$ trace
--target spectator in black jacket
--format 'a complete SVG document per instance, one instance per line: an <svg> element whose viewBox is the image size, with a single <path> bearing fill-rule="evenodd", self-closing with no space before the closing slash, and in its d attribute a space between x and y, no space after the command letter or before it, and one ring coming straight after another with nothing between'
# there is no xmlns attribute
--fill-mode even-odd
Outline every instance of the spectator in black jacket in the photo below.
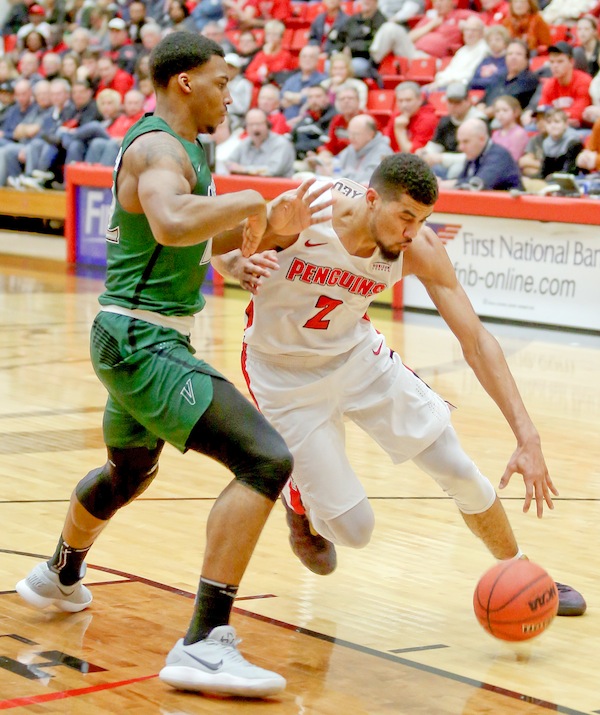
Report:
<svg viewBox="0 0 600 715"><path fill-rule="evenodd" d="M440 186L444 188L455 188L473 190L500 190L519 189L523 188L518 167L514 159L505 148L493 143L490 138L487 123L480 119L474 118L464 121L460 126L457 133L459 149L466 157L464 167L457 179L448 179L440 180Z"/></svg>
<svg viewBox="0 0 600 715"><path fill-rule="evenodd" d="M309 151L315 151L328 140L328 132L330 123L336 113L335 107L330 104L327 92L321 85L308 88L306 103L292 132L291 138L295 148L297 159L304 159Z"/></svg>
<svg viewBox="0 0 600 715"><path fill-rule="evenodd" d="M343 45L340 41L340 33L350 17L341 10L342 0L324 0L325 11L316 16L310 27L309 38L309 43L320 47L321 53L328 56L343 49Z"/></svg>
<svg viewBox="0 0 600 715"><path fill-rule="evenodd" d="M339 32L339 42L344 47L344 51L351 53L354 76L363 78L375 77L376 66L371 59L369 50L376 32L387 20L378 8L378 0L361 0L362 11L351 16Z"/></svg>

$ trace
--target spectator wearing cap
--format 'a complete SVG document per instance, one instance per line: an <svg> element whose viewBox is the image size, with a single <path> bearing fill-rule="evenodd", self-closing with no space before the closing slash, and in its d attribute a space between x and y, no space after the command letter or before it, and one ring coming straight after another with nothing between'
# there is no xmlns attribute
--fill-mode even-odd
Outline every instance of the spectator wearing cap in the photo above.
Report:
<svg viewBox="0 0 600 715"><path fill-rule="evenodd" d="M541 46L547 46L551 44L550 30L539 11L539 7L536 0L510 0L510 12L509 16L505 18L502 24L507 27L511 35L515 39L520 39L526 42L530 50L536 50Z"/></svg>
<svg viewBox="0 0 600 715"><path fill-rule="evenodd" d="M109 43L110 47L107 54L119 68L132 75L135 69L135 65L137 60L137 50L130 38L127 23L121 18L117 17L110 20L108 24Z"/></svg>
<svg viewBox="0 0 600 715"><path fill-rule="evenodd" d="M548 48L551 76L544 84L540 97L539 104L564 110L567 115L571 125L577 127L582 126L584 109L591 104L589 90L591 78L588 74L574 68L573 47L566 42L561 41L556 43Z"/></svg>
<svg viewBox="0 0 600 715"><path fill-rule="evenodd" d="M457 177L465 161L465 155L460 152L458 146L457 131L461 124L468 119L484 117L478 108L474 107L470 100L467 88L463 83L451 83L446 89L446 94L447 115L442 117L439 121L432 139L423 147L414 152L419 156L429 165L438 177L451 179Z"/></svg>
<svg viewBox="0 0 600 715"><path fill-rule="evenodd" d="M248 136L234 149L226 163L226 168L230 173L260 176L290 177L293 172L293 166L295 155L293 144L286 138L271 131L268 115L262 110L257 108L249 110L245 119L245 126Z"/></svg>
<svg viewBox="0 0 600 715"><path fill-rule="evenodd" d="M577 22L576 30L578 45L574 47L573 54L575 62L575 68L586 72L593 77L599 72L600 68L599 62L600 56L600 41L598 33L598 22L595 17L588 15L580 18Z"/></svg>
<svg viewBox="0 0 600 715"><path fill-rule="evenodd" d="M489 54L489 47L484 37L485 24L478 16L472 15L466 19L462 25L462 35L464 44L458 49L446 67L436 73L434 81L424 88L429 91L434 91L445 87L452 82L463 82L467 85L471 80L475 70L483 59Z"/></svg>
<svg viewBox="0 0 600 715"><path fill-rule="evenodd" d="M51 37L52 27L46 20L46 12L43 6L36 2L28 7L28 22L21 27L17 33L17 48L22 49L25 45L25 38L33 31L38 32L44 39L47 45Z"/></svg>
<svg viewBox="0 0 600 715"><path fill-rule="evenodd" d="M395 91L397 109L391 116L387 125L383 131L384 136L388 137L393 152L402 152L413 153L424 146L432 139L439 120L432 105L426 103L421 87L416 82L402 82L396 86Z"/></svg>
<svg viewBox="0 0 600 715"><path fill-rule="evenodd" d="M320 56L320 49L315 45L304 45L299 54L299 69L288 77L284 82L281 89L281 105L283 113L288 122L298 116L307 98L308 89L323 82L328 76L317 69Z"/></svg>
<svg viewBox="0 0 600 715"><path fill-rule="evenodd" d="M479 63L469 83L469 89L476 90L485 90L499 77L506 73L506 53L508 45L510 41L510 35L507 29L501 25L493 25L485 28L484 36L489 50L488 55Z"/></svg>
<svg viewBox="0 0 600 715"><path fill-rule="evenodd" d="M479 108L489 117L493 117L493 102L500 96L507 95L514 96L519 102L523 110L529 105L539 85L539 78L529 68L529 50L526 44L520 40L514 40L509 43L505 57L506 67L506 72L498 76L489 84Z"/></svg>
<svg viewBox="0 0 600 715"><path fill-rule="evenodd" d="M14 102L14 82L11 80L5 80L0 82L0 126L2 126L2 122L6 112L10 106L12 106Z"/></svg>
<svg viewBox="0 0 600 715"><path fill-rule="evenodd" d="M474 190L506 190L523 188L517 163L505 148L493 143L490 138L487 123L480 119L468 119L462 123L457 132L459 150L465 154L465 163L457 179L447 179L439 180L440 188L454 188Z"/></svg>
<svg viewBox="0 0 600 715"><path fill-rule="evenodd" d="M250 108L253 92L253 86L251 82L243 76L241 69L244 64L243 59L238 55L234 53L227 53L224 58L227 65L229 77L229 83L228 88L233 102L228 107L227 111L230 119L230 131L234 131L243 124L244 118L247 112Z"/></svg>
<svg viewBox="0 0 600 715"><path fill-rule="evenodd" d="M118 66L110 56L101 56L97 65L100 82L97 88L96 94L106 88L114 89L120 93L123 98L128 91L133 88L135 80L133 76Z"/></svg>

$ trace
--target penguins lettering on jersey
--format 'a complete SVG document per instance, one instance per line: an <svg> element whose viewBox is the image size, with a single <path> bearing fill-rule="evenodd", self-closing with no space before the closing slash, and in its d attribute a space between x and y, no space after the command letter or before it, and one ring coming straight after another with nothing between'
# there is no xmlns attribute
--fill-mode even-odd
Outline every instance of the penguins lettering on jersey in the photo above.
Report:
<svg viewBox="0 0 600 715"><path fill-rule="evenodd" d="M318 265L304 261L296 257L292 261L285 278L290 281L300 280L305 283L327 286L338 286L351 293L363 296L370 296L380 293L387 288L387 285L363 276L357 275L344 269Z"/></svg>

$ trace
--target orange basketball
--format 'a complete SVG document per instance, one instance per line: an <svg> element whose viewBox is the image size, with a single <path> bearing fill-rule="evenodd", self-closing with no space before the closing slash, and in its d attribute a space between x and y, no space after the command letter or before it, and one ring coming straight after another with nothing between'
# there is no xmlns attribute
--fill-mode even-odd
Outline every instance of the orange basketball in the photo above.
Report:
<svg viewBox="0 0 600 715"><path fill-rule="evenodd" d="M484 574L478 583L474 594L473 603L476 617L485 630L495 637L507 641L520 641L527 640L539 635L548 628L557 613L558 607L558 594L555 582L543 568L528 560L518 559L498 563Z"/></svg>

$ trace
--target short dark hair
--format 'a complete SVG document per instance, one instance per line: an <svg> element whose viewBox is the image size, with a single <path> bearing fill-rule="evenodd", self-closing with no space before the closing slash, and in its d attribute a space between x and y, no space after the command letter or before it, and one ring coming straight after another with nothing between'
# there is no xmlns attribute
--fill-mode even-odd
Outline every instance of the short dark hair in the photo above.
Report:
<svg viewBox="0 0 600 715"><path fill-rule="evenodd" d="M178 31L168 35L160 41L152 51L150 57L150 71L153 83L156 87L167 88L170 78L184 72L197 68L208 62L213 55L224 57L224 50L219 44L201 35L186 31Z"/></svg>
<svg viewBox="0 0 600 715"><path fill-rule="evenodd" d="M372 175L369 186L375 189L384 200L391 201L398 200L400 194L406 194L412 199L427 206L432 206L438 198L438 186L436 178L429 166L420 158L410 153L396 153L383 159Z"/></svg>

